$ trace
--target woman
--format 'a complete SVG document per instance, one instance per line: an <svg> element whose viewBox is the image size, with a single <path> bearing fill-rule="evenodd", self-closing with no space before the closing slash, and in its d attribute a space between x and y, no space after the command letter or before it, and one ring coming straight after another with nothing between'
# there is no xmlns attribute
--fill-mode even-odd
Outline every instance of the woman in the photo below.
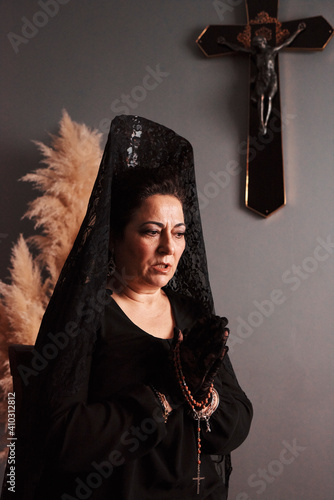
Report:
<svg viewBox="0 0 334 500"><path fill-rule="evenodd" d="M26 426L34 425L35 432L19 458L25 469L25 483L16 497L22 499L95 499L140 500L195 499L222 500L226 498L228 478L220 476L218 463L243 441L248 434L252 413L251 404L238 385L226 353L227 321L212 314L212 299L208 280L195 185L191 145L166 128L142 118L125 116L114 120L87 213L72 251L65 265L42 323L35 350L41 356L50 354L50 338L54 340L58 349L45 370L41 370L28 387L30 415ZM114 261L107 281L107 259ZM39 404L42 395L46 404ZM27 432L22 428L22 440Z"/></svg>

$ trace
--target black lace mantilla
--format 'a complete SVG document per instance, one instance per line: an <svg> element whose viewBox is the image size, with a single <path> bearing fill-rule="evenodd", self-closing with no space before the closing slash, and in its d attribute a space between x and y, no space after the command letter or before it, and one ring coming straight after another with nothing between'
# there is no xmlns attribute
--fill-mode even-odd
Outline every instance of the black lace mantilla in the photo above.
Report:
<svg viewBox="0 0 334 500"><path fill-rule="evenodd" d="M101 322L105 301L108 258L111 185L113 177L128 168L158 168L167 166L177 172L183 183L186 196L184 207L187 225L186 249L179 264L177 272L171 281L167 286L178 292L195 298L206 305L208 309L212 309L212 297L208 277L207 266L196 187L192 148L189 142L166 127L137 116L119 116L113 120L101 164L89 203L87 212L72 250L64 266L42 323L35 348L42 353L46 343L50 343L50 331L55 335L60 332L70 333L70 344L59 353L50 374L53 381L53 386L50 394L56 401L59 388L62 398L65 390L71 393L80 388L85 370L85 361L94 343L97 329ZM61 372L62 385L58 384Z"/></svg>

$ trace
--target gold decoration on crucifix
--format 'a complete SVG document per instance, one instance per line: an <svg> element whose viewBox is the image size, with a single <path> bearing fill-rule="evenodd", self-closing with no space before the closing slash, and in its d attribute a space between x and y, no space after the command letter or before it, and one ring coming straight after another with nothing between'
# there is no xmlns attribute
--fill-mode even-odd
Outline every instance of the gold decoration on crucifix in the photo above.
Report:
<svg viewBox="0 0 334 500"><path fill-rule="evenodd" d="M265 38L269 43L272 39L272 33L270 29L266 27L262 27L255 32L255 36L260 37L262 37Z"/></svg>
<svg viewBox="0 0 334 500"><path fill-rule="evenodd" d="M249 24L245 27L244 31L237 36L237 40L241 43L246 47L249 48L251 47L252 32L252 25L271 24L275 24L276 38L276 43L280 43L290 36L290 31L287 29L282 29L282 23L277 20L276 18L270 17L268 13L263 11L257 15L255 19L250 20ZM255 36L260 36L266 38L269 43L272 38L272 33L270 29L264 26L255 31Z"/></svg>

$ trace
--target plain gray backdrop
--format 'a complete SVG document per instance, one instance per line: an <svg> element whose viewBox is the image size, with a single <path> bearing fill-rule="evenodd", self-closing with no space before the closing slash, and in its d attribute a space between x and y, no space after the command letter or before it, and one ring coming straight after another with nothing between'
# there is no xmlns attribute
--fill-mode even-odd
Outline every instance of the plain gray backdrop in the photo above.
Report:
<svg viewBox="0 0 334 500"><path fill-rule="evenodd" d="M105 132L111 119L118 113L139 114L168 126L191 141L194 147L196 171L211 282L217 312L230 318L230 353L240 383L254 404L255 415L249 438L233 455L230 500L332 500L334 496L334 418L334 309L333 305L334 235L334 164L334 40L321 52L285 52L280 54L281 99L285 125L283 133L287 205L266 220L244 208L245 158L243 143L247 140L248 66L246 57L205 58L194 42L207 24L243 24L246 20L244 2L240 0L122 0L66 0L14 1L2 0L0 4L1 58L0 278L7 279L11 248L21 231L26 237L33 233L33 226L20 218L36 194L29 184L17 182L20 177L38 167L40 156L32 139L49 143L48 134L57 132L62 109L66 109L73 119ZM322 14L334 25L334 3L330 0L280 0L279 19L285 21ZM49 15L40 4L48 5Z"/></svg>

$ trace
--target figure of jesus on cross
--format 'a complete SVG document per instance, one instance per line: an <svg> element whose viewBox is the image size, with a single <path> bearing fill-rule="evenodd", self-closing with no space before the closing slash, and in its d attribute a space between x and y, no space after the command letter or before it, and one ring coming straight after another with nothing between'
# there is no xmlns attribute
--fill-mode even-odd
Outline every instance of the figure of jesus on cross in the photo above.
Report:
<svg viewBox="0 0 334 500"><path fill-rule="evenodd" d="M266 38L262 36L257 36L253 38L250 48L229 42L222 36L218 37L217 44L224 45L235 51L245 52L249 54L253 57L257 70L254 92L251 98L253 102L256 102L258 106L259 124L259 132L264 135L267 133L267 128L272 108L272 101L277 91L278 87L277 75L275 69L275 60L276 56L280 50L290 45L293 41L306 27L306 23L302 22L299 25L297 30L283 42L277 46L271 47L268 43ZM265 119L265 106L267 108Z"/></svg>

